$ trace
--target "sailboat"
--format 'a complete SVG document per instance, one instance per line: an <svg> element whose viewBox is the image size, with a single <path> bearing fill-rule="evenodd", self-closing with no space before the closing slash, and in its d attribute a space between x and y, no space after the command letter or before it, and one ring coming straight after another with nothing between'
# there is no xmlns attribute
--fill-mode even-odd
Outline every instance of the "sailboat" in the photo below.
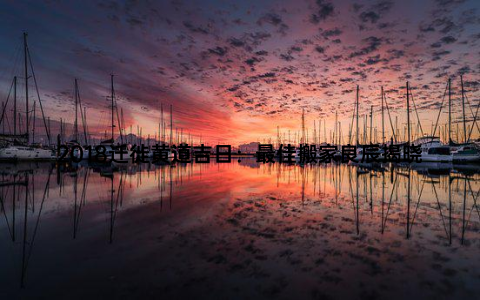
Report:
<svg viewBox="0 0 480 300"><path fill-rule="evenodd" d="M422 161L435 162L454 162L458 163L479 162L480 160L480 151L474 143L469 142L469 137L467 137L465 111L463 81L463 77L461 75L462 97L464 131L465 141L461 144L453 142L451 135L451 126L452 122L451 111L451 79L448 80L447 89L448 87L448 104L449 108L448 113L448 144L446 145L441 143L438 137L431 136L429 140L422 143L416 143L421 145L422 153ZM435 134L437 124L436 126L433 134ZM439 115L441 112L440 108ZM474 122L476 122L475 118Z"/></svg>
<svg viewBox="0 0 480 300"><path fill-rule="evenodd" d="M116 128L114 118L115 118L116 104L114 85L114 76L112 73L111 78L111 134L111 138L103 141L99 144L104 147L105 147L106 161L112 161L112 156L114 160L120 161L131 162L131 158L130 156L132 152L131 150L127 148L123 149L125 153L121 154L115 150L114 128ZM118 119L119 126L120 136L123 141L120 121ZM92 149L91 158L97 155L96 151ZM118 118L118 110L117 112L117 120Z"/></svg>
<svg viewBox="0 0 480 300"><path fill-rule="evenodd" d="M78 110L79 106L82 119L82 122L84 130L84 134L85 144L87 144L86 121L85 117L83 114L79 90L78 83L77 79L75 77L74 84L74 88L75 110L74 135L74 139L69 142L70 147L74 147L73 150L73 155L77 161L89 159L89 150L81 146L80 141L78 126Z"/></svg>
<svg viewBox="0 0 480 300"><path fill-rule="evenodd" d="M15 75L13 84L14 92L14 133L9 137L13 138L13 142L9 143L6 147L0 148L0 160L46 160L55 159L54 151L44 148L39 145L33 146L29 145L29 91L28 84L29 76L28 72L29 62L30 62L30 67L33 69L31 64L27 41L27 33L24 33L23 37L24 47L24 70L25 86L26 120L25 133L17 136L17 124L16 120L17 116L16 102L17 94L17 79ZM6 103L3 108L2 121L6 108ZM47 135L49 136L48 128L47 130ZM6 138L8 135L3 134Z"/></svg>
<svg viewBox="0 0 480 300"><path fill-rule="evenodd" d="M453 160L450 147L441 143L439 137L429 136L414 142L415 145L420 145L421 149L421 160L424 162L452 162Z"/></svg>
<svg viewBox="0 0 480 300"><path fill-rule="evenodd" d="M368 145L366 142L367 133L366 128L366 124L367 120L365 119L364 141L364 145L360 144L359 135L359 87L357 84L356 91L356 95L355 106L354 111L355 113L353 117L355 117L356 131L355 143L356 147L356 156L351 160L355 163L361 162L364 155L364 150ZM369 153L375 155L379 157L384 153L380 146L378 150L369 150ZM371 123L372 125L373 108L371 108L370 119L371 117ZM370 134L370 145L372 142L372 134ZM383 99L383 87L382 89L382 101ZM353 119L352 121L352 128L353 126ZM382 103L382 109L383 107L383 101Z"/></svg>
<svg viewBox="0 0 480 300"><path fill-rule="evenodd" d="M480 149L474 142L470 142L470 138L472 130L467 134L467 130L465 110L465 96L463 80L463 75L460 76L461 82L461 94L462 98L463 118L464 143L460 144L458 143L454 143L450 138L449 145L453 148L452 155L452 159L454 163L459 163L480 162ZM475 114L474 118L472 128L475 126L477 117Z"/></svg>
<svg viewBox="0 0 480 300"><path fill-rule="evenodd" d="M307 143L306 139L305 138L305 112L303 107L302 112L302 118L301 116L302 124L302 135L300 139L300 147L304 147ZM302 160L302 154L300 148L297 148L295 151L295 156L296 162L298 162Z"/></svg>
<svg viewBox="0 0 480 300"><path fill-rule="evenodd" d="M49 149L39 148L27 146L18 146L12 145L5 148L0 148L0 160L51 160L55 158L53 151Z"/></svg>
<svg viewBox="0 0 480 300"><path fill-rule="evenodd" d="M159 134L160 144L165 144L166 137L165 132L166 124L164 121L163 106L163 102L161 105L161 110L159 128ZM169 142L170 148L173 144L173 107L174 106L170 105L170 144ZM175 149L169 149L167 152L167 159L170 163L174 160L177 155ZM154 150L150 149L148 153L148 158L152 158L156 155L154 155ZM162 163L162 161L155 161L155 163ZM190 146L193 147L193 145Z"/></svg>
<svg viewBox="0 0 480 300"><path fill-rule="evenodd" d="M451 150L449 146L442 143L439 137L435 135L437 126L441 111L441 107L439 111L439 115L437 119L437 124L436 124L432 134L430 135L419 138L412 143L415 145L420 146L421 150L421 158L422 162L452 162ZM451 99L450 84L450 80L449 78L445 92L446 93L448 88L449 108L449 124L451 124L451 116L450 105ZM443 99L442 101L442 105L443 107Z"/></svg>
<svg viewBox="0 0 480 300"><path fill-rule="evenodd" d="M341 141L341 129L340 122L338 122L338 114L336 110L335 114L335 118L334 135L334 146L336 143L337 147L337 151L333 154L333 159L336 163L337 162L341 161L342 157L342 153L341 148L342 148Z"/></svg>

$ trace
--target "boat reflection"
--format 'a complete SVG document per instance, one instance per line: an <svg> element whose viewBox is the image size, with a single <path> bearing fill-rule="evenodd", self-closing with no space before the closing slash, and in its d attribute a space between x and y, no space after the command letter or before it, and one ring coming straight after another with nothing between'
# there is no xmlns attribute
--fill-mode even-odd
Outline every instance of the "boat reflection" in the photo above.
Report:
<svg viewBox="0 0 480 300"><path fill-rule="evenodd" d="M0 252L3 258L10 254L17 259L6 266L9 273L20 264L20 287L26 287L27 271L35 258L35 240L44 239L40 247L47 247L50 239L67 239L62 230L68 229L71 241L61 244L80 248L95 245L102 241L108 245L119 239L124 244L142 231L149 232L163 220L162 213L174 214L177 207L185 223L200 220L221 202L232 203L234 199L251 199L248 201L261 201L265 219L281 212L269 210L268 201L282 199L281 206L296 205L292 209L303 212L307 222L311 212L323 214L324 221L343 228L342 234L358 236L378 233L389 237L398 234L407 239L416 239L420 244L443 243L447 246L457 242L462 246L471 242L479 243L480 212L477 204L480 194L479 169L449 164L378 165L360 164L354 165L336 164L306 165L284 164L258 164L252 158L229 164L192 164L158 165L153 164L99 165L40 162L9 164L2 164L0 188L1 212L4 218L0 223L2 245ZM226 211L214 215L228 223L242 222ZM55 261L56 249L52 249L51 260ZM127 231L133 235L122 235L118 230ZM197 210L197 206L208 207ZM284 215L289 213L285 207Z"/></svg>

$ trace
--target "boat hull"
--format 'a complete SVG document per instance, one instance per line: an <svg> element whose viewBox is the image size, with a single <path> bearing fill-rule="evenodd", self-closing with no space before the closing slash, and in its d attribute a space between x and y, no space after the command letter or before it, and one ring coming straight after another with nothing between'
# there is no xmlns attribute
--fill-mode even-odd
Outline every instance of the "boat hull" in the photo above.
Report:
<svg viewBox="0 0 480 300"><path fill-rule="evenodd" d="M453 154L452 157L452 161L456 163L469 163L480 162L480 155L477 154L467 155Z"/></svg>
<svg viewBox="0 0 480 300"><path fill-rule="evenodd" d="M39 148L25 147L9 147L5 148L0 148L0 160L6 161L15 160L51 160L56 159L51 150Z"/></svg>
<svg viewBox="0 0 480 300"><path fill-rule="evenodd" d="M422 162L451 162L453 161L453 157L450 155L438 155L426 154L422 154L420 158Z"/></svg>

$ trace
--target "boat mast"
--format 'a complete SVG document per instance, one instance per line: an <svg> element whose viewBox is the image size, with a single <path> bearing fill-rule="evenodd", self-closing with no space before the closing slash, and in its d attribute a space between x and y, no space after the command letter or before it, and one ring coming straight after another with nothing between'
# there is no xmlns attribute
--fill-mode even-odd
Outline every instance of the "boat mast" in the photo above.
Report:
<svg viewBox="0 0 480 300"><path fill-rule="evenodd" d="M35 87L36 93L38 98L46 133L49 145L51 141L50 138L50 129L47 123L43 108L42 103L40 96L33 66L27 42L27 36L28 36L27 32L24 32L24 53L25 59L24 57L25 65L25 77L26 111L26 139L28 145L29 139L29 109L28 86L28 78L29 80L28 71L28 65L30 65L32 75Z"/></svg>
<svg viewBox="0 0 480 300"><path fill-rule="evenodd" d="M121 135L122 145L123 143L123 138L124 138L126 134L125 133L125 123L123 111L123 109L121 106L120 115L120 119L121 125L120 129ZM118 111L117 112L118 114Z"/></svg>
<svg viewBox="0 0 480 300"><path fill-rule="evenodd" d="M460 75L461 83L461 92L462 100L463 118L464 136L464 143L467 143L467 132L466 123L465 106L464 89L463 79L463 75Z"/></svg>
<svg viewBox="0 0 480 300"><path fill-rule="evenodd" d="M411 134L410 129L410 107L409 88L409 84L408 80L406 84L407 94L407 135L408 133L407 141L407 145L410 146L410 138Z"/></svg>
<svg viewBox="0 0 480 300"><path fill-rule="evenodd" d="M62 123L63 125L62 121L62 118L60 118L60 126L59 130L60 142L63 143L63 134Z"/></svg>
<svg viewBox="0 0 480 300"><path fill-rule="evenodd" d="M88 141L88 128L86 111L86 107L83 108L84 112L83 116L84 120L83 122L84 126L84 133L85 143L88 144L89 144Z"/></svg>
<svg viewBox="0 0 480 300"><path fill-rule="evenodd" d="M319 126L318 124L319 132L319 144L323 143L322 142L321 137L321 124L322 120L319 120ZM290 130L289 132L289 137L290 135Z"/></svg>
<svg viewBox="0 0 480 300"><path fill-rule="evenodd" d="M113 144L114 142L114 126L115 128L114 121L114 88L113 84L114 80L114 76L115 75L111 74L111 139Z"/></svg>
<svg viewBox="0 0 480 300"><path fill-rule="evenodd" d="M338 124L338 144L341 149L342 145L341 147L342 144L342 134L341 121L339 121Z"/></svg>
<svg viewBox="0 0 480 300"><path fill-rule="evenodd" d="M87 130L86 108L85 106L82 110L82 106L81 99L79 89L78 81L75 77L75 100L76 104L75 113L75 139L79 144L80 142L79 136L80 134L78 128L78 110L80 111L80 115L82 122L84 139L86 144L88 143Z"/></svg>
<svg viewBox="0 0 480 300"><path fill-rule="evenodd" d="M28 141L29 121L29 104L28 83L28 53L27 38L27 34L25 31L23 35L24 45L24 68L25 88L25 92L26 112L26 135L27 143L28 145Z"/></svg>
<svg viewBox="0 0 480 300"><path fill-rule="evenodd" d="M381 102L382 122L382 143L385 144L385 134L384 117L384 95L383 86L381 86Z"/></svg>
<svg viewBox="0 0 480 300"><path fill-rule="evenodd" d="M372 138L373 122L373 105L371 106L370 117L370 144L372 144Z"/></svg>
<svg viewBox="0 0 480 300"><path fill-rule="evenodd" d="M280 145L280 136L279 127L277 124L277 146L279 149Z"/></svg>
<svg viewBox="0 0 480 300"><path fill-rule="evenodd" d="M318 144L321 144L321 120L318 120ZM288 138L290 144L291 142L290 133L290 129L288 132Z"/></svg>
<svg viewBox="0 0 480 300"><path fill-rule="evenodd" d="M399 134L398 125L398 116L395 116L395 127L394 132L396 132L396 135L399 135ZM401 137L399 136L399 138L400 139Z"/></svg>
<svg viewBox="0 0 480 300"><path fill-rule="evenodd" d="M13 129L14 133L14 140L17 132L17 76L14 76L14 117L13 115L14 123Z"/></svg>
<svg viewBox="0 0 480 300"><path fill-rule="evenodd" d="M36 101L34 101L33 108L33 118L32 135L32 144L35 144L35 134L36 122L35 118L36 120Z"/></svg>
<svg viewBox="0 0 480 300"><path fill-rule="evenodd" d="M359 87L357 84L356 99L356 146L360 145L359 144L359 128L358 117L359 99Z"/></svg>
<svg viewBox="0 0 480 300"><path fill-rule="evenodd" d="M173 109L171 104L170 106L170 146L172 145L173 139Z"/></svg>
<svg viewBox="0 0 480 300"><path fill-rule="evenodd" d="M337 111L336 109L335 116L335 123L333 137L333 144L335 145L337 142L337 131L338 115Z"/></svg>
<svg viewBox="0 0 480 300"><path fill-rule="evenodd" d="M367 144L367 125L368 121L367 118L367 114L365 114L364 117L365 117L364 120L364 125L363 140L363 144Z"/></svg>
<svg viewBox="0 0 480 300"><path fill-rule="evenodd" d="M305 142L305 117L304 108L302 108L302 133L301 144L304 144Z"/></svg>
<svg viewBox="0 0 480 300"><path fill-rule="evenodd" d="M49 132L51 132L51 126L50 117L48 117L48 121L47 126L49 127L47 127ZM49 144L50 146L50 142L49 140Z"/></svg>
<svg viewBox="0 0 480 300"><path fill-rule="evenodd" d="M164 144L165 142L165 125L163 111L163 103L161 103L161 124L162 128L161 135L161 140Z"/></svg>
<svg viewBox="0 0 480 300"><path fill-rule="evenodd" d="M450 145L451 141L451 80L449 77L448 82L448 103L449 107L448 112L448 141Z"/></svg>
<svg viewBox="0 0 480 300"><path fill-rule="evenodd" d="M74 86L75 104L75 115L74 132L74 137L76 142L78 142L78 85L76 77L74 80Z"/></svg>

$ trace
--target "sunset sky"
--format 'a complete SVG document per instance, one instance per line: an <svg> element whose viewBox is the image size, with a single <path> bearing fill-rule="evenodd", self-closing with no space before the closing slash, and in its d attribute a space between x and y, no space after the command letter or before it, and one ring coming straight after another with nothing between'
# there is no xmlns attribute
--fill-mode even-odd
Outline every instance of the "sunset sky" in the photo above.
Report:
<svg viewBox="0 0 480 300"><path fill-rule="evenodd" d="M336 110L345 135L351 120L356 85L360 85L360 115L365 115L374 104L374 123L380 131L380 87L384 86L393 116L398 116L399 123L405 122L405 83L409 80L424 130L428 132L436 118L448 78L452 78L455 122L461 119L460 74L464 74L466 94L474 112L480 100L480 1L447 0L425 1L203 1L126 1L119 3L106 1L3 1L0 5L0 94L5 101L13 75L22 76L22 32L29 31L29 45L45 111L53 120L66 119L70 124L74 121L73 80L78 77L82 99L88 110L87 120L92 133L100 133L108 129L110 114L106 97L110 92L110 73L115 74L115 86L119 106L123 108L126 126L143 127L143 135L156 133L160 116L160 102L167 110L172 103L174 110L174 126L212 143L222 141L236 144L276 137L277 125L284 133L291 129L291 135L300 130L302 109L306 115L306 126L313 132L313 121L326 120L327 132L333 128ZM472 120L472 113L467 105L467 117ZM441 125L445 124L447 114L442 114ZM412 114L412 122L416 123L416 116Z"/></svg>

